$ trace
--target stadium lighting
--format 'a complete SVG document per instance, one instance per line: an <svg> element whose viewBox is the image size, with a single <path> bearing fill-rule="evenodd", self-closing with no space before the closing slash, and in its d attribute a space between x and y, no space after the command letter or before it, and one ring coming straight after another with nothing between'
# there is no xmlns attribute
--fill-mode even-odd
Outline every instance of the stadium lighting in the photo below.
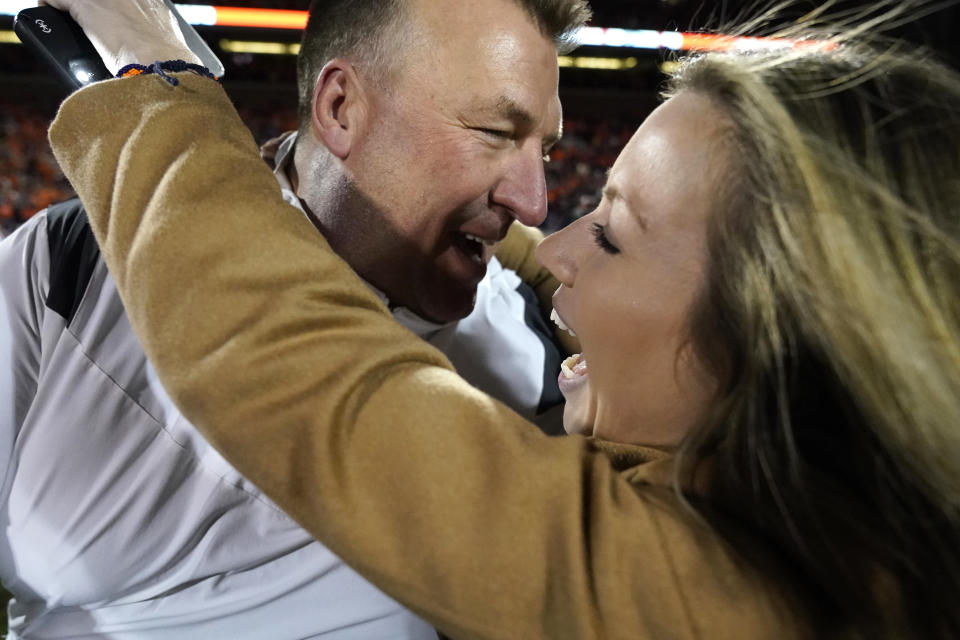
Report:
<svg viewBox="0 0 960 640"><path fill-rule="evenodd" d="M27 8L36 7L37 5L37 1L13 0L0 0L0 15L15 15L20 11Z"/></svg>
<svg viewBox="0 0 960 640"><path fill-rule="evenodd" d="M598 70L626 70L631 69L637 66L638 62L636 57L622 58L597 57L575 56L558 56L558 62L559 66L565 68L595 69Z"/></svg>
<svg viewBox="0 0 960 640"><path fill-rule="evenodd" d="M668 75L674 72L679 68L680 64L678 61L672 60L666 60L660 63L659 68L661 72Z"/></svg>
<svg viewBox="0 0 960 640"><path fill-rule="evenodd" d="M219 48L223 51L231 53L243 53L277 55L298 55L300 48L300 43L265 42L257 41L248 41L221 39L218 43Z"/></svg>
<svg viewBox="0 0 960 640"><path fill-rule="evenodd" d="M827 50L834 48L835 44L828 41L797 40L755 37L739 37L723 35L666 31L592 27L584 27L577 32L574 39L582 45L623 48L709 51L754 50L785 48L816 48ZM190 4L176 4L178 10L189 23L199 26L238 27L301 30L307 25L307 11ZM13 15L25 8L36 6L36 0L0 0L0 15ZM264 51L261 53L287 53L274 51Z"/></svg>
<svg viewBox="0 0 960 640"><path fill-rule="evenodd" d="M301 46L297 43L290 43L220 39L217 44L222 51L233 53L241 53L275 55L298 55ZM604 70L626 70L634 68L638 65L638 59L634 57L622 58L608 57L570 56L558 56L559 67Z"/></svg>

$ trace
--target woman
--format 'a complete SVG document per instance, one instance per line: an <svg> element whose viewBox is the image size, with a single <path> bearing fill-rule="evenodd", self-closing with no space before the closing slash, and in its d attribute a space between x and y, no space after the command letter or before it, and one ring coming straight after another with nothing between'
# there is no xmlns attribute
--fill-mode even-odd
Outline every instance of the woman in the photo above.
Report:
<svg viewBox="0 0 960 640"><path fill-rule="evenodd" d="M367 578L455 638L800 637L804 636L951 637L960 634L960 616L954 608L960 580L960 333L958 329L960 81L943 67L846 44L776 53L707 55L684 62L672 83L671 98L642 125L614 166L600 208L541 244L539 256L564 284L555 297L557 314L580 338L584 353L566 366L567 428L593 436L549 439L457 378L440 356L390 323L385 310L325 246L300 230L301 218L282 215L282 202L224 95L208 80L182 73L179 87L145 76L97 85L70 97L50 131L57 158L83 198L136 330L171 396L238 469ZM146 59L186 56L174 41L132 52ZM116 34L79 12L84 27ZM104 106L128 104L122 115Z"/></svg>

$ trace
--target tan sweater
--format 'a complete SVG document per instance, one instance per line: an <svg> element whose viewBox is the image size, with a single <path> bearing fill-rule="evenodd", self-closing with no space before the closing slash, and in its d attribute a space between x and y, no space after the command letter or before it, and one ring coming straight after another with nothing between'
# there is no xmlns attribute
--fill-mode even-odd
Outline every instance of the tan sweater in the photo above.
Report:
<svg viewBox="0 0 960 640"><path fill-rule="evenodd" d="M222 90L212 82L186 73L177 88L154 76L107 81L79 91L66 101L49 133L57 158L82 198L136 330L163 383L186 417L240 470L319 539L370 580L454 638L784 638L799 635L798 618L773 588L786 574L759 574L738 563L718 536L687 518L668 485L670 460L650 449L605 444L580 437L548 438L507 408L461 381L441 354L393 322L385 309L299 213L283 202L277 184ZM522 241L514 257L530 254Z"/></svg>

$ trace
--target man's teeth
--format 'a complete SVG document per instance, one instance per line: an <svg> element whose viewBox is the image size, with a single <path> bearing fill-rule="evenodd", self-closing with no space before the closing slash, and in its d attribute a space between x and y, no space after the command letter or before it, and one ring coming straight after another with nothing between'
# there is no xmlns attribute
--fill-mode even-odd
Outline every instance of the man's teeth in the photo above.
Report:
<svg viewBox="0 0 960 640"><path fill-rule="evenodd" d="M496 243L492 242L494 241L485 240L473 235L468 233L463 233L464 237L474 242L485 245L490 246Z"/></svg>
<svg viewBox="0 0 960 640"><path fill-rule="evenodd" d="M570 335L575 337L577 335L570 328L566 326L555 309L552 309L550 319L562 330L567 331Z"/></svg>

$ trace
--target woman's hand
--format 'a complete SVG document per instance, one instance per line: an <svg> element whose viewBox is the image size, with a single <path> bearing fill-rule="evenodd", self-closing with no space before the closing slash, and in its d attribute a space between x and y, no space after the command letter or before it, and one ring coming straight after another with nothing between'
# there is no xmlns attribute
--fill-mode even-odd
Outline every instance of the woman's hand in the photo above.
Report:
<svg viewBox="0 0 960 640"><path fill-rule="evenodd" d="M188 47L175 17L162 0L124 0L120 2L104 2L96 0L40 0L39 4L45 4L68 12L82 28L112 74L116 74L123 66L133 63L149 64L155 61L180 59L200 65L200 60Z"/></svg>

